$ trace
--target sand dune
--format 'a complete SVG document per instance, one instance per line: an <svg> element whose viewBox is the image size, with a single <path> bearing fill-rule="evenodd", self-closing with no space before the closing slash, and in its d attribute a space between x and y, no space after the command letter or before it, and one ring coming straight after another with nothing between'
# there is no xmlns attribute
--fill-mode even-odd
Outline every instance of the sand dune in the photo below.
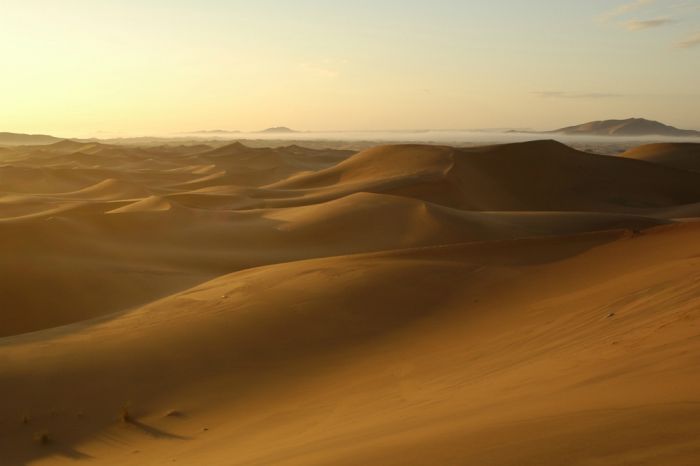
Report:
<svg viewBox="0 0 700 466"><path fill-rule="evenodd" d="M46 135L0 132L0 144L5 145L22 145L45 144L49 144L60 141L60 139Z"/></svg>
<svg viewBox="0 0 700 466"><path fill-rule="evenodd" d="M136 184L111 178L73 192L65 193L57 193L56 197L74 198L86 200L123 200L143 198L148 195L148 190Z"/></svg>
<svg viewBox="0 0 700 466"><path fill-rule="evenodd" d="M284 261L460 242L511 239L614 229L640 230L663 224L669 220L618 214L549 212L466 212L401 197L361 193L317 205L283 209L263 209L240 212L215 212L192 209L162 197L152 196L137 201L70 204L72 210L49 209L30 216L17 218L0 233L0 239L11 249L5 258L4 278L0 287L7 300L34 317L18 320L9 314L0 320L0 335L37 330L110 313L125 307L136 306L172 291L172 283L194 282L225 272ZM72 282L96 281L100 286L87 290L79 286L65 286L68 276ZM35 295L26 292L28 286L54 289L51 293ZM151 283L145 281L148 276L163 277ZM29 266L23 260L30 255ZM125 295L124 288L133 290ZM136 293L133 288L145 288Z"/></svg>
<svg viewBox="0 0 700 466"><path fill-rule="evenodd" d="M110 214L136 212L153 212L168 211L173 208L173 204L163 197L157 196L151 196L146 198L116 209L106 212Z"/></svg>
<svg viewBox="0 0 700 466"><path fill-rule="evenodd" d="M638 147L625 152L621 156L641 160L642 160L683 170L700 171L700 143L664 143L660 144L651 144Z"/></svg>
<svg viewBox="0 0 700 466"><path fill-rule="evenodd" d="M554 141L534 142L465 149L430 146L386 146L364 151L334 167L308 175L302 175L267 187L272 189L301 190L304 196L312 199L355 191L365 191L394 194L422 199L447 206L468 210L505 210L642 212L646 209L689 203L700 197L700 177L694 173L686 173L663 167L656 167L633 160L594 155L577 151Z"/></svg>
<svg viewBox="0 0 700 466"><path fill-rule="evenodd" d="M285 179L293 175L323 168L337 163L353 153L345 151L326 151L302 148L298 146L291 146L273 149L269 148L251 148L239 143L235 143L200 154L199 158L210 162L217 167L223 170L222 175L216 181L221 184L232 184L244 186L259 186Z"/></svg>
<svg viewBox="0 0 700 466"><path fill-rule="evenodd" d="M550 141L463 149L439 146L382 146L357 153L289 147L252 149L243 145L136 147L65 141L47 146L19 147L0 154L0 333L0 400L0 450L1 465L148 465L152 464L221 465L418 465L451 464L508 465L692 465L700 455L698 397L700 267L700 173L643 155L667 150L642 148L623 157L595 156Z"/></svg>

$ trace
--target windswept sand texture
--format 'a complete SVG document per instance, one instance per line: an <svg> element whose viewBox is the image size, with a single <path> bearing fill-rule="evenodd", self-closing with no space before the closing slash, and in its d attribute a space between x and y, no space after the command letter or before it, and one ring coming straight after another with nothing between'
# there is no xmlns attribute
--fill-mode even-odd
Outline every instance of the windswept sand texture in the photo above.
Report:
<svg viewBox="0 0 700 466"><path fill-rule="evenodd" d="M243 145L138 147L62 141L51 145L6 147L0 155L0 465L426 465L698 465L700 449L700 222L700 172L692 167L691 149L641 148L617 157L593 155L550 141L462 149L414 145L376 147L359 153L298 147L252 148Z"/></svg>

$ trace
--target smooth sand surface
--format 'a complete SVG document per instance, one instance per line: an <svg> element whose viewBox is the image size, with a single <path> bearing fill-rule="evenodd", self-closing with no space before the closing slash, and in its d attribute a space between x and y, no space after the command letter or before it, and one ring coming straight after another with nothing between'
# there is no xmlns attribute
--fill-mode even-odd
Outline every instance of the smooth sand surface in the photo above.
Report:
<svg viewBox="0 0 700 466"><path fill-rule="evenodd" d="M64 141L48 146L8 148L0 153L0 244L0 465L463 465L697 465L700 452L700 252L700 173L653 161L582 153L552 141L461 149L437 146L382 146L358 153L290 147L253 149L237 143L217 148L203 146L133 147Z"/></svg>

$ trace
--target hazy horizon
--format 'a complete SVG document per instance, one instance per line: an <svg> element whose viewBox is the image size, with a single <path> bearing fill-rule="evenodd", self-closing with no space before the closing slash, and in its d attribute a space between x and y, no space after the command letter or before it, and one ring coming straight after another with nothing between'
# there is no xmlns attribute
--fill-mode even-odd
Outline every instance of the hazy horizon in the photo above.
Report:
<svg viewBox="0 0 700 466"><path fill-rule="evenodd" d="M109 2L27 0L6 2L0 24L6 93L0 116L0 131L58 134L68 137L96 136L105 132L121 136L168 134L214 129L254 131L278 124L304 130L327 131L410 130L414 128L528 128L543 130L594 120L644 117L685 129L700 129L698 78L700 71L700 2L696 0L565 1L503 2L440 0L429 5L416 1L353 2L347 6L312 0L289 3L267 0L253 3L185 0L167 2L160 0Z"/></svg>
<svg viewBox="0 0 700 466"><path fill-rule="evenodd" d="M463 142L521 142L553 138L563 142L598 141L604 142L637 141L697 141L700 136L640 135L567 134L554 132L567 126L560 127L539 129L522 127L490 128L419 128L397 129L334 129L320 130L291 128L284 126L275 126L259 130L244 130L213 128L193 131L159 132L148 133L144 132L121 133L107 131L83 132L78 134L35 132L18 134L43 135L66 139L85 140L93 139L100 140L135 139L146 138L176 140L219 140L223 141L246 140L280 140L297 141L312 140L357 141L430 142L456 143ZM267 131L281 127L291 131ZM698 130L695 128L678 128L685 130ZM0 133L6 132L0 127Z"/></svg>

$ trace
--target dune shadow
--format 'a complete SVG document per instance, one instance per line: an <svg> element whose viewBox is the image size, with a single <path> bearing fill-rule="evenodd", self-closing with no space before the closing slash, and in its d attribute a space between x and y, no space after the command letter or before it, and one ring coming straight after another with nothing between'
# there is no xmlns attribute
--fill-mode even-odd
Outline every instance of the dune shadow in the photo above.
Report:
<svg viewBox="0 0 700 466"><path fill-rule="evenodd" d="M0 456L0 463L4 466L30 466L38 458L47 458L51 456L78 461L87 461L95 459L95 457L59 442L56 442L42 447L42 454L29 454L18 457L4 457Z"/></svg>
<svg viewBox="0 0 700 466"><path fill-rule="evenodd" d="M171 433L155 427L149 425L137 420L130 420L128 424L137 428L141 431L145 433L154 438L160 439L181 440L188 440L192 438L183 436Z"/></svg>
<svg viewBox="0 0 700 466"><path fill-rule="evenodd" d="M60 456L74 460L87 460L94 459L94 457L69 446L61 445L55 449L56 454L60 455Z"/></svg>

